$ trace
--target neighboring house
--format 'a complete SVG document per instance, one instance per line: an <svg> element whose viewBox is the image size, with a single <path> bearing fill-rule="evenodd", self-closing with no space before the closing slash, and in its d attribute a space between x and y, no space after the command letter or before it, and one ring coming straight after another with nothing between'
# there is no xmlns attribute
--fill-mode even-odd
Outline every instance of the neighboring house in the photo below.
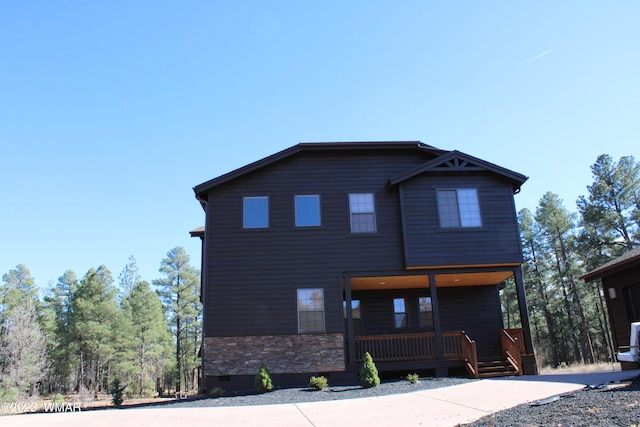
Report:
<svg viewBox="0 0 640 427"><path fill-rule="evenodd" d="M457 151L445 151L417 142L367 142L359 143L302 143L193 188L206 213L205 227L191 232L202 239L202 298L204 306L202 359L205 387L249 385L263 361L281 383L308 383L309 374L331 375L331 382L357 371L365 351L370 351L380 371L405 371L429 370L440 377L456 372L473 376L536 373L521 270L522 256L513 196L528 178L520 174ZM499 292L511 277L510 286L516 286L522 328L504 331Z"/></svg>
<svg viewBox="0 0 640 427"><path fill-rule="evenodd" d="M601 280L613 334L614 347L629 346L630 340L631 322L640 322L640 248L636 248L590 272L581 278L586 281ZM637 363L620 362L623 369L637 369Z"/></svg>

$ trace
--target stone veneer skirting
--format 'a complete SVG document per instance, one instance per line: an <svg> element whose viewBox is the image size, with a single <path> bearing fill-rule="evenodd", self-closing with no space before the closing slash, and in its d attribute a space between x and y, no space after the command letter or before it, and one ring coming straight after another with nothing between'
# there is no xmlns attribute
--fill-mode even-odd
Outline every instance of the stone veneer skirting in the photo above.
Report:
<svg viewBox="0 0 640 427"><path fill-rule="evenodd" d="M345 354L343 334L303 334L299 335L224 337L204 337L203 357L204 376L239 375L256 375L261 363L265 363L269 371L274 374L291 373L312 373L345 371Z"/></svg>

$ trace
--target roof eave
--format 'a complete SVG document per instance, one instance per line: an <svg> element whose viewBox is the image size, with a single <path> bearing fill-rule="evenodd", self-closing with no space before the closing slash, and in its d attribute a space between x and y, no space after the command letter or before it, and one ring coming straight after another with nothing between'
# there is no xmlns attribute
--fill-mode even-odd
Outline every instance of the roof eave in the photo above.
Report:
<svg viewBox="0 0 640 427"><path fill-rule="evenodd" d="M217 186L254 171L274 163L288 157L303 151L326 151L347 150L396 149L419 149L438 154L444 153L444 151L418 141L399 141L395 142L383 141L376 141L372 142L303 142L274 154L227 173L218 177L198 185L193 188L198 200L203 201L202 194Z"/></svg>

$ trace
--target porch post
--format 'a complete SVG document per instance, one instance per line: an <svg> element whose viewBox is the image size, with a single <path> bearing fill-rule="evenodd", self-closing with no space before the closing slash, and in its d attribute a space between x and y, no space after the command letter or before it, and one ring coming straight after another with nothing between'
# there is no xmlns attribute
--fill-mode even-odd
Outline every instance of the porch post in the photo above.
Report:
<svg viewBox="0 0 640 427"><path fill-rule="evenodd" d="M530 323L525 296L522 268L520 267L514 270L514 276L517 294L519 312L523 329L525 349L528 355L534 353L531 334Z"/></svg>
<svg viewBox="0 0 640 427"><path fill-rule="evenodd" d="M347 345L348 347L347 352L348 356L347 363L349 365L355 365L355 342L353 322L352 303L352 297L350 281L350 276L343 277L345 289L346 313L347 317L346 321L347 325Z"/></svg>
<svg viewBox="0 0 640 427"><path fill-rule="evenodd" d="M430 294L432 306L432 311L434 327L436 348L437 356L437 360L442 360L444 357L444 353L440 320L438 297L436 283L435 274L430 272L428 275L429 283Z"/></svg>

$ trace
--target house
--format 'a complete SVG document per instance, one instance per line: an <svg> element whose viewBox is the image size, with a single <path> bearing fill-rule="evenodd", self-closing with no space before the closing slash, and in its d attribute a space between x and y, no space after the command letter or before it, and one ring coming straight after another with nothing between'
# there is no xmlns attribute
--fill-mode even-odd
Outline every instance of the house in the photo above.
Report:
<svg viewBox="0 0 640 427"><path fill-rule="evenodd" d="M612 337L615 348L629 346L631 339L631 323L640 321L640 248L635 248L583 276L582 279L586 281L600 280L603 289L613 335ZM622 369L637 369L638 364L630 362L621 362Z"/></svg>
<svg viewBox="0 0 640 427"><path fill-rule="evenodd" d="M536 373L521 268L523 261L513 196L528 178L520 174L457 151L446 151L418 142L367 142L359 143L302 143L194 187L195 194L206 214L205 227L191 232L202 239L203 371L205 387L250 385L262 361L280 383L307 383L311 374L329 375L331 382L357 371L365 351L370 351L380 371L428 370L439 376L461 372L473 376ZM522 329L504 330L499 293L508 280L517 290Z"/></svg>

